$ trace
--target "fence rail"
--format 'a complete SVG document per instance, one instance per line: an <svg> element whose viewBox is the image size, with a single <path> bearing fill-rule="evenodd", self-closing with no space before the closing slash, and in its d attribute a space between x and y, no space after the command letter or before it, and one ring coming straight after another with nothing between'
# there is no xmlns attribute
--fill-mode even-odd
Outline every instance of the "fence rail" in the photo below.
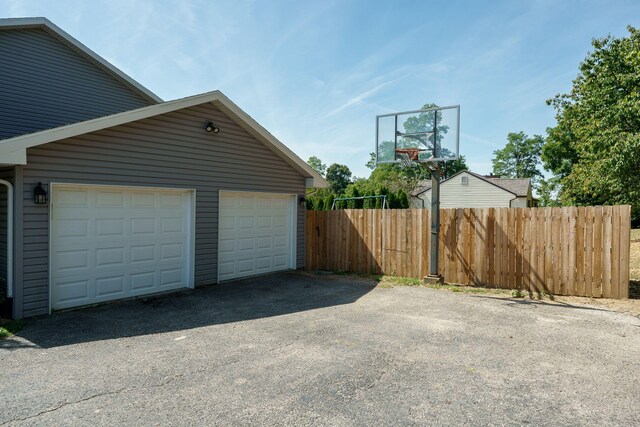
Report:
<svg viewBox="0 0 640 427"><path fill-rule="evenodd" d="M520 289L564 295L616 298L628 298L629 288L630 222L630 206L608 206L549 208L513 208L441 209L439 236L439 272L447 282L512 289ZM424 209L384 210L348 209L336 211L307 211L306 234L306 270L331 270L394 275L421 278L428 273L430 212Z"/></svg>

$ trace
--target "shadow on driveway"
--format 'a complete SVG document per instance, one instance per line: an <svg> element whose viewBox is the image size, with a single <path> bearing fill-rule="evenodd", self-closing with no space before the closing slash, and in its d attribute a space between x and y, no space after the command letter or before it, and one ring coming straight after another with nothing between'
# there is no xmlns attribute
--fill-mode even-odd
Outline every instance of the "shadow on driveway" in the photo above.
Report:
<svg viewBox="0 0 640 427"><path fill-rule="evenodd" d="M375 288L376 284L371 281L350 277L318 276L300 272L283 273L231 282L162 296L126 301L53 314L53 316L26 320L24 329L17 334L19 338L0 340L0 349L9 350L32 347L47 348L94 341L184 330L206 326L275 316L352 303Z"/></svg>

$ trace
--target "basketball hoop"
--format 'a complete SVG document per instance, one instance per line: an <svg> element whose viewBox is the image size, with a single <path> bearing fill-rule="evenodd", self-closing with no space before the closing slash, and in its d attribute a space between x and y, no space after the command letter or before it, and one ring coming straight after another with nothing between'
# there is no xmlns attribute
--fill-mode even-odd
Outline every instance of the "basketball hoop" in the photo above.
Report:
<svg viewBox="0 0 640 427"><path fill-rule="evenodd" d="M396 155L401 158L402 164L406 167L411 167L415 163L419 163L419 156L421 152L427 151L426 149L416 148L399 148L395 150Z"/></svg>

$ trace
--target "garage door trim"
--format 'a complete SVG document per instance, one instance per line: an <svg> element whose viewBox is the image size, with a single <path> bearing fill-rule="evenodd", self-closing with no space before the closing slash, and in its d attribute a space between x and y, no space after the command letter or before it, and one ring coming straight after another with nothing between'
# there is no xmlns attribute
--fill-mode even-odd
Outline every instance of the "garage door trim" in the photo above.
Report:
<svg viewBox="0 0 640 427"><path fill-rule="evenodd" d="M290 248L289 255L289 269L295 270L297 266L296 258L297 254L296 250L297 244L297 202L298 198L297 194L272 192L266 191L254 191L232 190L218 190L218 248L220 248L220 240L221 236L220 225L220 214L222 210L222 194L241 194L267 196L270 195L283 197L289 197L289 213L290 217L289 232L289 244ZM217 256L217 282L220 283L220 265L219 250L216 256ZM228 280L239 280L246 277L237 277L239 278L227 279Z"/></svg>
<svg viewBox="0 0 640 427"><path fill-rule="evenodd" d="M188 240L187 249L188 262L186 263L188 270L188 278L189 282L185 288L195 288L195 242L196 208L196 189L190 188L151 186L120 185L114 184L96 184L72 182L49 182L48 222L48 250L49 254L48 267L48 311L51 315L53 304L53 242L53 208L55 201L54 188L59 187L85 187L101 189L125 189L147 191L162 191L166 190L184 192L188 192L190 195L188 218L187 216L189 230L187 236Z"/></svg>

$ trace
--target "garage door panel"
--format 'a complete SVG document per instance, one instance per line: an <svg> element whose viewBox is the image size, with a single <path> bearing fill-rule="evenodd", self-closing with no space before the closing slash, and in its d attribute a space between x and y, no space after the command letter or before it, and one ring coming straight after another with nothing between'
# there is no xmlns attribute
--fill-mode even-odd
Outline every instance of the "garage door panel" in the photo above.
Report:
<svg viewBox="0 0 640 427"><path fill-rule="evenodd" d="M97 268L104 267L108 267L123 266L125 263L125 248L123 247L96 249L95 254L95 260L96 258L95 267Z"/></svg>
<svg viewBox="0 0 640 427"><path fill-rule="evenodd" d="M51 248L52 308L65 308L185 287L190 285L190 232L191 192L184 190L136 190L115 187L107 189L88 186L79 190L54 185L52 201Z"/></svg>
<svg viewBox="0 0 640 427"><path fill-rule="evenodd" d="M54 254L59 270L72 270L85 269L89 268L89 253L88 249L73 249L69 250L61 250Z"/></svg>
<svg viewBox="0 0 640 427"><path fill-rule="evenodd" d="M80 189L73 190L67 189L59 189L56 194L56 204L60 206L69 207L73 207L77 208L88 207L88 194L86 190Z"/></svg>
<svg viewBox="0 0 640 427"><path fill-rule="evenodd" d="M161 229L163 233L184 233L184 222L183 218L179 217L169 217L167 218L161 218L160 221Z"/></svg>
<svg viewBox="0 0 640 427"><path fill-rule="evenodd" d="M135 208L153 208L155 205L155 195L149 193L135 192L135 191L131 193L131 206Z"/></svg>
<svg viewBox="0 0 640 427"><path fill-rule="evenodd" d="M132 291L146 291L154 288L156 283L155 271L146 271L142 272L133 274L132 273L130 278Z"/></svg>
<svg viewBox="0 0 640 427"><path fill-rule="evenodd" d="M57 222L56 232L54 237L59 238L87 237L89 234L89 220L83 219L62 219Z"/></svg>
<svg viewBox="0 0 640 427"><path fill-rule="evenodd" d="M153 217L148 217L146 218L133 218L131 221L131 234L134 235L155 234L156 229L155 218Z"/></svg>
<svg viewBox="0 0 640 427"><path fill-rule="evenodd" d="M124 205L124 195L119 191L101 191L96 191L96 207L101 208L122 208Z"/></svg>
<svg viewBox="0 0 640 427"><path fill-rule="evenodd" d="M95 228L96 232L95 233L95 237L116 236L123 236L125 233L125 220L122 218L100 218L95 220L96 227Z"/></svg>
<svg viewBox="0 0 640 427"><path fill-rule="evenodd" d="M164 288L182 284L183 270L182 268L174 268L172 269L164 269L160 271L160 287Z"/></svg>
<svg viewBox="0 0 640 427"><path fill-rule="evenodd" d="M131 264L153 261L156 255L155 256L156 245L150 244L146 245L141 245L131 246Z"/></svg>
<svg viewBox="0 0 640 427"><path fill-rule="evenodd" d="M220 196L219 259L219 279L224 280L289 269L291 262L293 217L292 206L293 201L291 196L278 194L222 192Z"/></svg>
<svg viewBox="0 0 640 427"><path fill-rule="evenodd" d="M57 298L60 303L67 304L87 301L89 297L89 279L83 279L85 280L65 281L55 282L57 293Z"/></svg>
<svg viewBox="0 0 640 427"><path fill-rule="evenodd" d="M95 287L96 289L96 297L103 297L119 295L123 295L125 292L125 277L122 275L118 275L116 276L107 277L101 278L97 278Z"/></svg>
<svg viewBox="0 0 640 427"><path fill-rule="evenodd" d="M237 262L237 269L239 273L244 273L253 271L255 268L255 261L254 257L249 258L239 259Z"/></svg>

